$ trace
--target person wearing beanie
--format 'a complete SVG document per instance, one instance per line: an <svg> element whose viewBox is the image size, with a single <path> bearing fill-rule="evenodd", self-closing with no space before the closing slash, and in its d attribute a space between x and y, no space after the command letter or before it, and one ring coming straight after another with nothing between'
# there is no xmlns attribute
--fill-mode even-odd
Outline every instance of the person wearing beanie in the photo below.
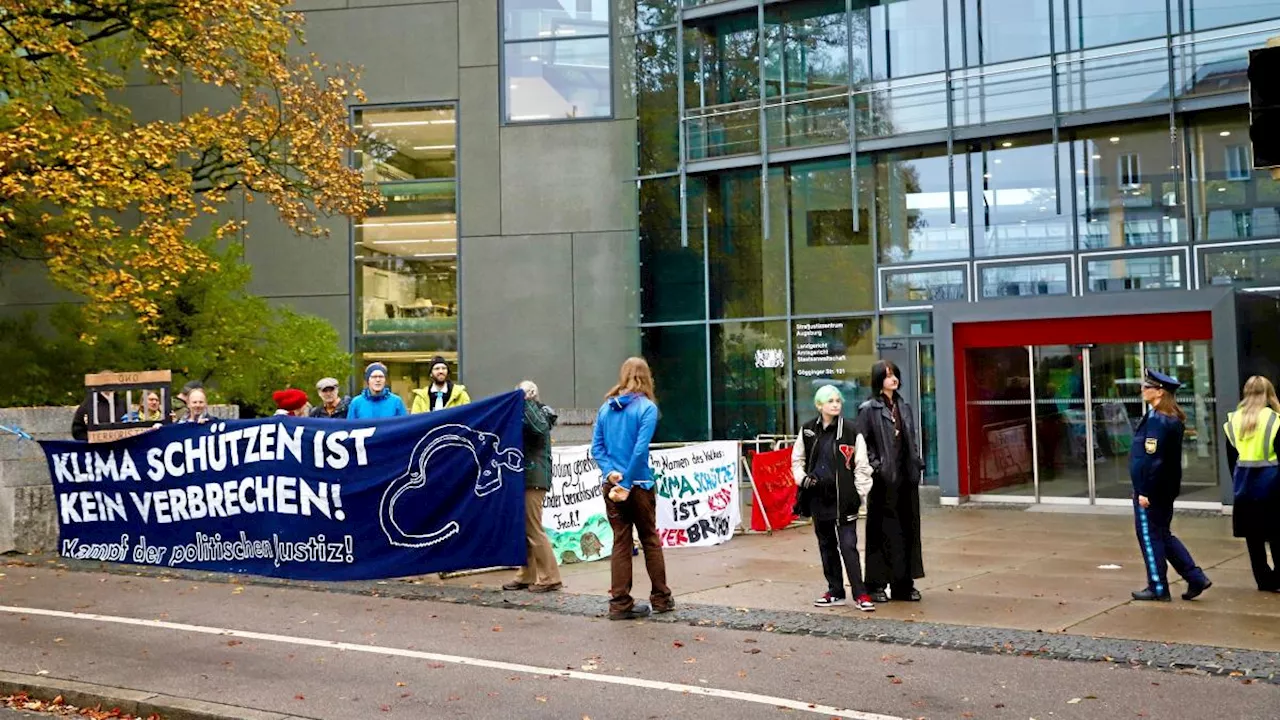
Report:
<svg viewBox="0 0 1280 720"><path fill-rule="evenodd" d="M291 388L273 392L273 400L277 405L276 416L281 415L299 417L306 417L308 413L308 396L303 390Z"/></svg>
<svg viewBox="0 0 1280 720"><path fill-rule="evenodd" d="M379 362L373 362L366 367L364 374L366 381L366 389L351 401L347 415L348 419L372 419L402 416L408 414L403 401L387 387L387 367Z"/></svg>
<svg viewBox="0 0 1280 720"><path fill-rule="evenodd" d="M433 382L429 387L413 390L414 398L412 408L414 414L446 409L468 404L471 402L464 385L453 383L450 379L450 366L443 356L436 356L431 363L430 374Z"/></svg>

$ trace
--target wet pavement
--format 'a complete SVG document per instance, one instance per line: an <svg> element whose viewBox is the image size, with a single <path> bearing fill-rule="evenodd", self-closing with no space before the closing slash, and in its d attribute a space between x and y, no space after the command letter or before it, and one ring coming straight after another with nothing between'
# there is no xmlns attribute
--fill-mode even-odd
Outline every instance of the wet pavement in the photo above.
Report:
<svg viewBox="0 0 1280 720"><path fill-rule="evenodd" d="M1214 587L1192 603L1177 598L1186 587L1171 570L1173 603L1134 603L1129 593L1146 585L1130 516L1116 513L1092 514L1001 509L939 508L926 510L922 519L923 553L927 577L916 583L925 599L921 602L879 605L874 618L1203 645L1280 652L1280 594L1257 592L1242 539L1231 538L1230 517L1177 516L1173 528L1214 582ZM769 535L748 534L716 547L671 550L666 553L669 581L679 600L690 603L777 610L813 612L865 619L865 615L850 607L816 610L810 603L826 589L812 529L804 525ZM610 570L606 561L563 567L566 592L606 597ZM510 578L506 572L495 572L440 581L431 576L413 582L495 590ZM636 565L637 586L646 587L641 562Z"/></svg>

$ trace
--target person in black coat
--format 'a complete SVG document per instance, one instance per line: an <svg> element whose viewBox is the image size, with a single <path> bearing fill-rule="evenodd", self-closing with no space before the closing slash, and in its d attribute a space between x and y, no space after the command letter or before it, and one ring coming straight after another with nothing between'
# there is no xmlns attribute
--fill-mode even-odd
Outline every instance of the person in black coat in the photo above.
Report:
<svg viewBox="0 0 1280 720"><path fill-rule="evenodd" d="M862 451L854 427L842 417L843 397L836 387L826 384L815 393L815 404L819 411L818 417L802 426L799 437L792 450L792 475L798 487L797 514L812 517L828 591L812 603L818 607L845 606L846 595L841 563L847 571L856 606L862 611L874 611L875 607L863 583L857 543L856 524L862 497L869 487L869 476L863 479L865 487L860 488L853 467L855 455Z"/></svg>
<svg viewBox="0 0 1280 720"><path fill-rule="evenodd" d="M873 396L861 405L855 423L856 431L865 440L866 458L859 457L859 471L873 478L867 499L866 548L866 579L872 601L878 603L895 601L919 601L922 595L914 586L914 580L924 577L920 529L919 484L924 464L919 452L918 433L913 424L914 415L909 404L899 393L900 371L892 361L883 360L873 365L871 373Z"/></svg>

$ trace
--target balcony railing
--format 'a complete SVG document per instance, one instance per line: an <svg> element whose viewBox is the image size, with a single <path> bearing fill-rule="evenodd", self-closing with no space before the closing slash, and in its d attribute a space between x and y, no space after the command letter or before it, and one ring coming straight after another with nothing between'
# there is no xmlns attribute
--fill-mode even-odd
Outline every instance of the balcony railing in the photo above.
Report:
<svg viewBox="0 0 1280 720"><path fill-rule="evenodd" d="M1247 50L1262 46L1267 38L1280 34L1280 22L1274 21L1198 33L1168 41L1161 39L1091 50L1066 52L1053 56L960 70L871 83L851 88L837 87L744 102L688 109L684 118L688 161L759 153L764 145L771 151L849 142L851 104L858 138L877 138L947 128L949 103L956 128L1051 115L1053 111L1053 83L1056 76L1058 111L1065 114L1246 90ZM1169 61L1173 56L1173 84L1171 88ZM759 113L764 113L763 136Z"/></svg>

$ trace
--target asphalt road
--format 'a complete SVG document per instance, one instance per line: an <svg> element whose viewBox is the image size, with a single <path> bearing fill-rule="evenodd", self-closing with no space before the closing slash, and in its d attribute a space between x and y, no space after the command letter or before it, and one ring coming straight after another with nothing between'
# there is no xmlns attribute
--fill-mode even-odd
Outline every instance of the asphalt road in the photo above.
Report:
<svg viewBox="0 0 1280 720"><path fill-rule="evenodd" d="M413 718L699 718L733 720L762 717L943 718L1229 718L1274 720L1280 708L1280 685L1221 677L1204 677L1103 664L962 653L953 651L663 623L627 622L426 601L414 601L276 587L246 586L29 568L10 572L0 583L0 670L84 681L324 719Z"/></svg>

